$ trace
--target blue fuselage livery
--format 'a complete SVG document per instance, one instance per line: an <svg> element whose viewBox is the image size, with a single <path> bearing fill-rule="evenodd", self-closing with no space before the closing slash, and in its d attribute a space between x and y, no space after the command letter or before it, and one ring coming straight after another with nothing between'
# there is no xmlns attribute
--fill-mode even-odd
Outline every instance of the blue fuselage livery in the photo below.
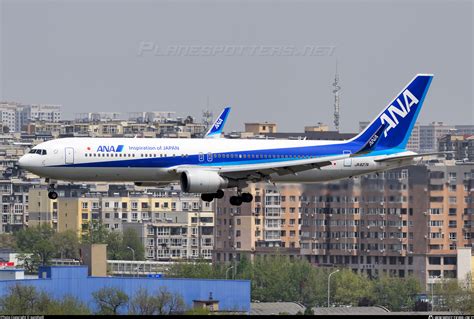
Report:
<svg viewBox="0 0 474 319"><path fill-rule="evenodd" d="M236 187L239 193L248 183L261 181L309 183L344 178L411 164L422 156L406 150L405 146L423 103L433 76L420 74L415 77L385 109L358 136L346 141L272 140L211 138L195 139L103 138L69 138L47 141L36 146L19 160L19 165L32 172L49 180L130 182L134 182L138 185L161 185L173 182L180 182L183 191L201 193L205 201L223 197L222 189ZM221 131L229 110L225 110L210 131L220 135ZM247 192L235 197L232 203L236 205L251 200Z"/></svg>

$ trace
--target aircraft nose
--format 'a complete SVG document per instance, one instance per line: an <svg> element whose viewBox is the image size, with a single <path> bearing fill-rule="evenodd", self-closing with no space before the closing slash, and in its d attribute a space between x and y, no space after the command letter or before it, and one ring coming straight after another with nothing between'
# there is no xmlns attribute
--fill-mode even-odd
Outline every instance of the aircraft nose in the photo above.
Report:
<svg viewBox="0 0 474 319"><path fill-rule="evenodd" d="M27 167L27 155L23 155L18 161L18 166L24 168L26 165Z"/></svg>

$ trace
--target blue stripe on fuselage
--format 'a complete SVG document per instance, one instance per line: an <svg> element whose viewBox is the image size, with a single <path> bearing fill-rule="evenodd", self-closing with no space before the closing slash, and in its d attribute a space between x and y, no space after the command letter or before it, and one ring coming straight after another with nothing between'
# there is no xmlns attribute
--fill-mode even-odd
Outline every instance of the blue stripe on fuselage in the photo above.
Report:
<svg viewBox="0 0 474 319"><path fill-rule="evenodd" d="M268 149L254 150L246 150L231 152L226 152L210 153L212 161L208 161L208 153L198 154L183 156L141 158L121 158L113 157L112 160L60 165L54 167L105 167L116 168L125 167L146 168L150 167L163 168L181 165L223 166L230 165L242 165L289 161L304 159L313 156L320 158L327 156L342 155L344 151L349 151L353 153L360 149L362 143L354 142L349 143L309 146L289 148ZM404 151L400 149L386 149L374 151L363 156L386 155ZM256 156L263 156L263 158L256 158ZM277 156L289 156L287 157L272 157ZM139 151L133 154L141 154Z"/></svg>

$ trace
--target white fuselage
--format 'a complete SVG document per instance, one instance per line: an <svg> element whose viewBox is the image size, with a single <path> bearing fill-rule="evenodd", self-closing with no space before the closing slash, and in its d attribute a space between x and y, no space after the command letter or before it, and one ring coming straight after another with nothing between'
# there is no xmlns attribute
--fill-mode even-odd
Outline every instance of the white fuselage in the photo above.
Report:
<svg viewBox="0 0 474 319"><path fill-rule="evenodd" d="M245 165L251 162L291 161L300 158L305 158L313 147L318 147L314 157L325 156L319 149L325 150L325 146L332 147L332 152L349 153L354 151L350 146L339 141L316 141L229 139L158 139L126 138L67 138L44 142L36 146L33 150L42 150L44 154L30 153L23 156L19 162L21 166L42 177L58 180L75 181L145 182L167 183L179 180L179 175L171 171L170 167L178 165L193 165L205 167L216 165ZM292 174L281 175L273 174L270 179L275 182L302 183L311 183L345 178L412 164L411 159L395 163L391 162L379 163L373 160L388 156L385 154L368 155L331 161L331 165ZM225 158L229 153L233 153L230 158Z"/></svg>

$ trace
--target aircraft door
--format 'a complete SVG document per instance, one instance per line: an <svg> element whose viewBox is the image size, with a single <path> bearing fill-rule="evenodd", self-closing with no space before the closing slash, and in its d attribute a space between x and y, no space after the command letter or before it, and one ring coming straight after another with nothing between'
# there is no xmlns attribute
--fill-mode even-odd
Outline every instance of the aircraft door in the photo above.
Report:
<svg viewBox="0 0 474 319"><path fill-rule="evenodd" d="M212 162L213 158L213 154L211 153L207 153L207 160L208 162Z"/></svg>
<svg viewBox="0 0 474 319"><path fill-rule="evenodd" d="M199 162L203 162L204 160L204 154L203 153L199 153Z"/></svg>
<svg viewBox="0 0 474 319"><path fill-rule="evenodd" d="M74 148L70 147L66 147L65 150L65 164L74 164Z"/></svg>
<svg viewBox="0 0 474 319"><path fill-rule="evenodd" d="M352 158L348 157L350 158L345 158L344 161L344 167L351 167L352 165ZM351 151L349 150L345 150L344 149L343 154L351 154Z"/></svg>

